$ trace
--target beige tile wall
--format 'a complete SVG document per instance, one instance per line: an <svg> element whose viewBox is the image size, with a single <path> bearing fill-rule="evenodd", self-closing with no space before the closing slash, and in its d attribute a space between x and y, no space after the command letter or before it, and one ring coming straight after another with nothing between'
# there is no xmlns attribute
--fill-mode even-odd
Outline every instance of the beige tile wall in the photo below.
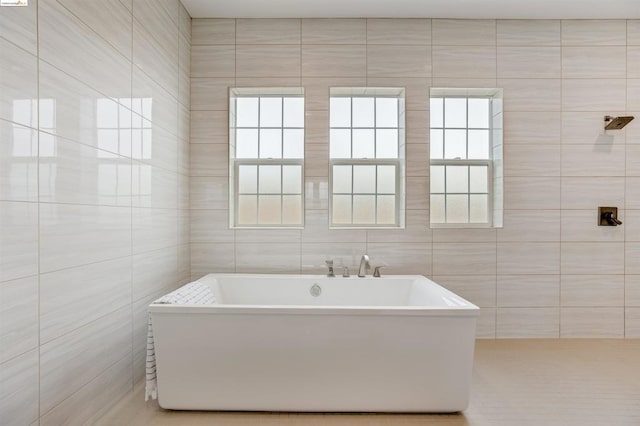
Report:
<svg viewBox="0 0 640 426"><path fill-rule="evenodd" d="M355 270L361 254L368 252L376 263L388 263L385 273L417 273L427 275L482 307L478 333L479 337L638 337L640 328L640 101L640 21L477 20L421 19L198 19L193 21L191 92L191 144L193 153L191 167L191 274L194 279L208 272L252 272L323 273L326 257ZM403 230L328 230L328 98L329 86L405 86L407 101L407 228ZM233 86L304 86L306 95L305 228L301 230L236 231L228 229L227 92ZM428 225L428 87L504 87L505 191L505 228L496 230L429 230ZM598 205L617 205L624 224L620 228L600 228L595 225ZM603 115L630 114L638 118L622 131L603 132Z"/></svg>
<svg viewBox="0 0 640 426"><path fill-rule="evenodd" d="M31 0L28 7L1 8L0 15L0 247L0 422L4 425L30 425L90 424L143 378L146 340L146 305L154 298L190 279L189 217L189 147L191 18L178 0L90 0Z"/></svg>

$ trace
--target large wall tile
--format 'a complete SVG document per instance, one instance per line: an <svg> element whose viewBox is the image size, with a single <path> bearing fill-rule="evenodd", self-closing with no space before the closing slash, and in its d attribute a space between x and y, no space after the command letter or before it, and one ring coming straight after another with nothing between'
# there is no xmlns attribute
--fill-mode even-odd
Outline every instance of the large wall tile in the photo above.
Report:
<svg viewBox="0 0 640 426"><path fill-rule="evenodd" d="M230 77L225 78L192 78L190 87L191 91L191 111L206 110L220 110L224 111L228 110L229 106L228 96L230 88L235 86L235 79Z"/></svg>
<svg viewBox="0 0 640 426"><path fill-rule="evenodd" d="M626 89L626 79L567 79L563 80L562 89L562 106L564 111L617 111L625 109Z"/></svg>
<svg viewBox="0 0 640 426"><path fill-rule="evenodd" d="M0 283L0 319L0 364L37 347L39 342L38 329L38 276L24 278Z"/></svg>
<svg viewBox="0 0 640 426"><path fill-rule="evenodd" d="M550 338L559 337L560 313L558 308L497 308L496 338Z"/></svg>
<svg viewBox="0 0 640 426"><path fill-rule="evenodd" d="M131 205L131 160L114 154L60 138L41 133L40 140L39 183L40 201L45 202L102 205L126 206ZM42 156L43 151L53 153L51 156Z"/></svg>
<svg viewBox="0 0 640 426"><path fill-rule="evenodd" d="M212 273L236 272L236 268L235 243L191 243L191 274L194 279L199 278L207 274Z"/></svg>
<svg viewBox="0 0 640 426"><path fill-rule="evenodd" d="M560 111L561 107L561 79L533 79L515 78L511 79L499 78L496 86L503 88L505 95L503 99L503 110L506 112L514 111L521 112L541 112Z"/></svg>
<svg viewBox="0 0 640 426"><path fill-rule="evenodd" d="M496 245L489 243L433 243L433 275L490 275L496 273Z"/></svg>
<svg viewBox="0 0 640 426"><path fill-rule="evenodd" d="M224 177L190 177L190 191L191 207L194 209L228 209L228 178Z"/></svg>
<svg viewBox="0 0 640 426"><path fill-rule="evenodd" d="M610 177L566 177L562 179L562 209L594 209L598 206L623 206L625 198L624 189L624 178Z"/></svg>
<svg viewBox="0 0 640 426"><path fill-rule="evenodd" d="M236 48L236 77L299 77L301 74L301 54L299 46L279 45L238 45Z"/></svg>
<svg viewBox="0 0 640 426"><path fill-rule="evenodd" d="M131 63L113 47L59 3L53 0L39 0L39 54L41 59L59 68L105 95L115 99L131 97ZM65 27L65 31L58 30Z"/></svg>
<svg viewBox="0 0 640 426"><path fill-rule="evenodd" d="M229 173L229 148L227 144L191 144L190 151L191 164L189 169L192 176L221 176L226 177Z"/></svg>
<svg viewBox="0 0 640 426"><path fill-rule="evenodd" d="M197 45L193 45L191 49L191 77L234 77L236 68L236 49L234 45L207 45L203 46Z"/></svg>
<svg viewBox="0 0 640 426"><path fill-rule="evenodd" d="M366 69L366 45L302 45L302 77L361 77L365 75Z"/></svg>
<svg viewBox="0 0 640 426"><path fill-rule="evenodd" d="M624 274L624 244L620 243L566 243L562 242L561 269L562 274L599 274L603 275Z"/></svg>
<svg viewBox="0 0 640 426"><path fill-rule="evenodd" d="M0 118L34 128L38 125L37 107L38 91L38 82L37 61L36 57L0 37L0 75L4 77L0 79ZM10 78L4 76L12 76Z"/></svg>
<svg viewBox="0 0 640 426"><path fill-rule="evenodd" d="M521 243L499 242L497 248L497 271L498 275L541 274L547 274L556 275L560 273L560 243L541 243L531 242Z"/></svg>
<svg viewBox="0 0 640 426"><path fill-rule="evenodd" d="M133 161L132 166L132 186L133 206L138 207L161 208L177 208L177 196L178 184L181 175L171 171L149 165L141 162Z"/></svg>
<svg viewBox="0 0 640 426"><path fill-rule="evenodd" d="M133 91L132 108L134 112L174 135L178 135L178 118L176 94L152 79L149 75L145 74L139 67L133 67Z"/></svg>
<svg viewBox="0 0 640 426"><path fill-rule="evenodd" d="M117 259L40 275L40 343L45 343L131 303L131 258L125 257Z"/></svg>
<svg viewBox="0 0 640 426"><path fill-rule="evenodd" d="M624 241L625 236L622 227L605 227L597 226L599 219L595 205L591 210L562 210L561 215L561 240L564 242L609 242ZM622 220L626 220L622 211L617 216Z"/></svg>
<svg viewBox="0 0 640 426"><path fill-rule="evenodd" d="M3 9L3 11L0 15L0 37L35 55L37 54L37 0L32 0L29 7L15 7Z"/></svg>
<svg viewBox="0 0 640 426"><path fill-rule="evenodd" d="M302 44L365 44L367 35L367 21L364 19L333 19L320 18L316 19L302 19L302 32L301 36Z"/></svg>
<svg viewBox="0 0 640 426"><path fill-rule="evenodd" d="M131 371L131 357L127 355L115 363L72 395L43 416L41 417L40 424L53 426L67 423L72 424L93 424L127 393L132 391L133 387Z"/></svg>
<svg viewBox="0 0 640 426"><path fill-rule="evenodd" d="M548 307L559 306L560 292L560 277L557 275L499 275L497 281L497 307Z"/></svg>
<svg viewBox="0 0 640 426"><path fill-rule="evenodd" d="M236 271L242 273L300 273L301 267L301 261L300 244L284 243L236 243Z"/></svg>
<svg viewBox="0 0 640 426"><path fill-rule="evenodd" d="M367 242L395 242L408 243L431 242L432 238L432 231L429 227L429 222L428 211L424 210L407 210L405 213L405 225L404 229L388 229L380 230L370 229L366 231L367 237Z"/></svg>
<svg viewBox="0 0 640 426"><path fill-rule="evenodd" d="M38 419L38 400L39 396L38 367L39 362L37 349L14 358L4 363L0 364L0 418L3 419L3 425L12 426L21 426L30 424Z"/></svg>
<svg viewBox="0 0 640 426"><path fill-rule="evenodd" d="M560 191L561 183L559 177L507 177L504 184L505 200L504 204L506 210L533 210L537 209L552 210L560 208Z"/></svg>
<svg viewBox="0 0 640 426"><path fill-rule="evenodd" d="M133 256L132 289L133 287L132 299L134 302L154 295L167 293L177 287L178 283L178 265L175 246L165 248L151 251Z"/></svg>
<svg viewBox="0 0 640 426"><path fill-rule="evenodd" d="M561 309L561 325L560 336L571 338L617 338L624 337L624 308L593 307L583 308L566 307Z"/></svg>
<svg viewBox="0 0 640 426"><path fill-rule="evenodd" d="M191 210L190 217L190 239L192 243L212 243L216 242L233 243L235 240L235 231L229 228L229 214L228 210Z"/></svg>
<svg viewBox="0 0 640 426"><path fill-rule="evenodd" d="M126 356L131 356L131 308L127 306L41 346L40 353L40 413L43 415L72 395L90 381L98 376L119 360Z"/></svg>
<svg viewBox="0 0 640 426"><path fill-rule="evenodd" d="M482 308L476 323L476 338L493 339L496 337L496 308Z"/></svg>
<svg viewBox="0 0 640 426"><path fill-rule="evenodd" d="M191 30L192 37L191 42L192 46L209 45L227 45L235 43L236 33L236 23L235 19L193 19ZM197 57L196 50L192 50L192 57Z"/></svg>
<svg viewBox="0 0 640 426"><path fill-rule="evenodd" d="M178 242L177 237L178 223L177 210L171 209L135 208L132 213L132 217L133 241L132 245L133 253L136 254L156 249L176 246Z"/></svg>
<svg viewBox="0 0 640 426"><path fill-rule="evenodd" d="M624 306L625 300L625 284L623 275L568 275L564 274L561 279L561 305L564 307L591 307Z"/></svg>
<svg viewBox="0 0 640 426"><path fill-rule="evenodd" d="M562 146L562 176L625 176L625 146L621 145L601 143L603 144L587 145L570 144Z"/></svg>
<svg viewBox="0 0 640 426"><path fill-rule="evenodd" d="M626 47L623 46L619 47L563 47L562 52L562 76L565 78L626 78L626 72L627 63L626 52Z"/></svg>
<svg viewBox="0 0 640 426"><path fill-rule="evenodd" d="M132 54L131 50L132 36L131 32L132 18L131 14L124 4L117 0L108 0L99 2L95 2L80 0L60 0L59 2L104 39L118 50L119 54L120 53L130 60Z"/></svg>
<svg viewBox="0 0 640 426"><path fill-rule="evenodd" d="M497 240L500 242L549 242L560 241L561 219L561 210L504 210L504 227L497 230Z"/></svg>
<svg viewBox="0 0 640 426"><path fill-rule="evenodd" d="M331 242L335 243L350 242L367 242L367 231L363 229L329 229L329 212L326 210L305 210L305 227L302 231L302 242Z"/></svg>
<svg viewBox="0 0 640 426"><path fill-rule="evenodd" d="M462 19L458 20L452 19L434 19L432 22L432 41L433 45L462 45L466 46L479 45L495 45L496 39L496 20L484 20Z"/></svg>
<svg viewBox="0 0 640 426"><path fill-rule="evenodd" d="M484 46L437 46L434 44L432 51L432 77L459 78L496 78L496 48Z"/></svg>
<svg viewBox="0 0 640 426"><path fill-rule="evenodd" d="M561 25L559 20L497 20L497 44L500 46L556 46L560 45L560 39Z"/></svg>
<svg viewBox="0 0 640 426"><path fill-rule="evenodd" d="M538 145L545 144L560 144L561 140L561 118L559 114L554 112L509 112L506 116L504 123L504 139L509 145L516 144L534 144Z"/></svg>
<svg viewBox="0 0 640 426"><path fill-rule="evenodd" d="M562 112L561 117L562 129L561 136L563 145L574 144L590 144L595 148L603 149L625 144L625 131L617 131L613 132L604 130L604 116L612 113L616 116L616 113L610 112L599 111L597 112Z"/></svg>
<svg viewBox="0 0 640 426"><path fill-rule="evenodd" d="M553 145L513 144L504 146L504 176L561 176L561 149L560 145Z"/></svg>
<svg viewBox="0 0 640 426"><path fill-rule="evenodd" d="M38 203L8 202L0 201L0 282L38 274Z"/></svg>
<svg viewBox="0 0 640 426"><path fill-rule="evenodd" d="M221 111L192 111L190 123L190 135L192 143L220 143L229 144L228 133L228 124L229 122L228 113L225 109Z"/></svg>
<svg viewBox="0 0 640 426"><path fill-rule="evenodd" d="M640 308L625 308L625 338L640 338Z"/></svg>
<svg viewBox="0 0 640 426"><path fill-rule="evenodd" d="M383 44L398 45L431 45L431 20L427 19L385 19L367 19L366 24L366 40L367 44L375 44L379 45Z"/></svg>
<svg viewBox="0 0 640 426"><path fill-rule="evenodd" d="M170 26L164 30L169 34L173 33L175 38L175 46L171 46L169 50L157 40L148 29L138 23L136 18L133 28L133 64L139 68L172 95L177 98L178 94L178 76L179 68L177 64L179 60L178 39L178 29L174 26Z"/></svg>
<svg viewBox="0 0 640 426"><path fill-rule="evenodd" d="M562 20L562 44L565 46L606 46L625 45L626 41L626 20Z"/></svg>
<svg viewBox="0 0 640 426"><path fill-rule="evenodd" d="M0 119L0 199L12 201L37 201L38 193L38 135L36 130Z"/></svg>
<svg viewBox="0 0 640 426"><path fill-rule="evenodd" d="M40 204L40 272L43 273L129 255L131 254L131 209L124 207L72 205L56 204Z"/></svg>
<svg viewBox="0 0 640 426"><path fill-rule="evenodd" d="M640 263L636 261L640 258L640 243L636 242L625 242L625 257L626 261L625 266L625 274L640 274Z"/></svg>
<svg viewBox="0 0 640 426"><path fill-rule="evenodd" d="M301 19L236 19L236 37L235 41L237 45L246 44L253 45L266 44L280 45L289 44L301 44Z"/></svg>
<svg viewBox="0 0 640 426"><path fill-rule="evenodd" d="M498 47L497 54L497 72L499 78L559 78L561 75L561 64L560 47Z"/></svg>
<svg viewBox="0 0 640 426"><path fill-rule="evenodd" d="M431 66L430 61L431 53L428 46L407 46L385 45L377 45L367 44L367 76L376 77L429 77L431 74Z"/></svg>

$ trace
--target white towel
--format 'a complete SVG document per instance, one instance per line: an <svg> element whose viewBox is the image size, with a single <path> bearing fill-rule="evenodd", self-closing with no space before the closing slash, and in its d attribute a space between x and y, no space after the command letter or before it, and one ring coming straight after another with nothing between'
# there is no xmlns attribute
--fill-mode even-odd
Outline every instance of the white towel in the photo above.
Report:
<svg viewBox="0 0 640 426"><path fill-rule="evenodd" d="M185 285L153 302L157 304L175 304L184 305L207 304L212 304L216 302L215 297L209 286L198 281L195 281ZM152 399L157 399L157 384L156 367L155 348L153 334L151 315L149 313L148 318L147 351L146 362L146 382L145 401Z"/></svg>

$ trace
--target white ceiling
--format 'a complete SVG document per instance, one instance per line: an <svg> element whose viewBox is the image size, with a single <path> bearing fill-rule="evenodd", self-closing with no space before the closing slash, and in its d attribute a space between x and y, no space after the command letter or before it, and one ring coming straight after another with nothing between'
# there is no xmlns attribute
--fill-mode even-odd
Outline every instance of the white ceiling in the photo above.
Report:
<svg viewBox="0 0 640 426"><path fill-rule="evenodd" d="M181 0L193 18L277 18L368 17L388 17L411 18L419 17L442 18L469 18L524 19L640 19L640 0Z"/></svg>

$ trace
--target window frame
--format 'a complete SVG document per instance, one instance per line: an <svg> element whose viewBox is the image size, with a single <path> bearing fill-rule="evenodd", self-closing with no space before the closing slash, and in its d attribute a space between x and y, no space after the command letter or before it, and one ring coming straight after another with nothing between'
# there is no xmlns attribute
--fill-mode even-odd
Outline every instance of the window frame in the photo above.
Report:
<svg viewBox="0 0 640 426"><path fill-rule="evenodd" d="M406 151L405 117L406 111L404 104L405 88L353 87L331 87L329 95L329 162L328 197L329 229L404 229L405 225L404 213L406 209L404 205L406 201L405 187ZM331 158L331 131L335 129L349 130L351 134L351 155L353 155L353 129L374 130L374 156L377 149L376 130L381 129L396 129L398 133L397 158ZM333 174L334 166L354 166L363 165L376 167L376 193L340 193L336 195L350 195L352 200L351 205L351 223L342 224L333 222L333 199L336 194L333 190ZM394 223L367 223L361 224L353 223L353 196L358 195L371 195L375 196L374 218L377 218L377 166L384 166L391 165L395 167L395 190ZM374 98L373 121L373 127L353 127L353 100L350 105L351 121L351 127L331 127L330 108L331 98ZM398 100L398 120L397 127L376 127L376 98L392 98ZM353 189L353 167L352 169L352 191Z"/></svg>
<svg viewBox="0 0 640 426"><path fill-rule="evenodd" d="M497 98L501 98L502 89L460 89L432 88L429 97L429 101L435 98L443 100L442 127L432 127L430 119L429 130L429 135L433 129L443 131L443 159L431 159L431 137L430 135L429 166L430 175L432 166L445 166L445 191L434 193L429 185L429 228L475 228L485 229L496 228L495 211L494 207L495 199L495 154L494 156L496 131L494 124L495 111L494 104ZM468 176L468 193L452 193L446 191L446 166L487 166L487 222L431 222L432 206L431 199L433 195L445 195L445 221L447 208L446 199L447 195L473 195L470 186L470 172ZM446 146L445 133L446 129L465 130L466 136L465 140L468 158L469 130L487 130L489 135L488 144L488 159L477 159L445 158ZM453 127L446 127L445 99L449 98L466 99L466 113L467 121L464 128ZM486 129L482 128L468 127L469 99L489 99L488 120L489 125ZM452 93L443 93L433 94L433 90L440 91L449 91ZM470 207L468 211L469 220L470 211ZM473 93L479 91L484 93Z"/></svg>
<svg viewBox="0 0 640 426"><path fill-rule="evenodd" d="M229 118L229 229L303 229L305 224L305 171L304 167L305 155L306 118L302 127L292 127L284 126L284 102L282 102L282 126L278 127L268 126L260 127L260 98L300 98L305 99L304 89L300 87L270 87L266 88L229 88L230 111ZM280 213L281 223L271 224L262 224L258 223L245 225L239 224L239 195L246 195L239 192L239 168L244 165L254 165L258 167L263 166L281 166L281 178L280 182L281 190L280 194L265 194L265 195L280 195ZM297 129L302 130L302 158L259 158L260 152L260 129L282 129L281 144L284 144L284 129ZM290 224L282 223L283 207L283 196L296 194L286 194L282 192L283 181L282 176L282 166L300 166L300 223ZM258 133L257 158L235 158L237 145L236 134L238 129L256 129ZM257 127L237 126L237 98L258 98L258 123ZM259 197L259 173L257 175L256 197ZM259 217L259 201L256 206L256 222ZM306 110L305 102L303 102L303 117Z"/></svg>

